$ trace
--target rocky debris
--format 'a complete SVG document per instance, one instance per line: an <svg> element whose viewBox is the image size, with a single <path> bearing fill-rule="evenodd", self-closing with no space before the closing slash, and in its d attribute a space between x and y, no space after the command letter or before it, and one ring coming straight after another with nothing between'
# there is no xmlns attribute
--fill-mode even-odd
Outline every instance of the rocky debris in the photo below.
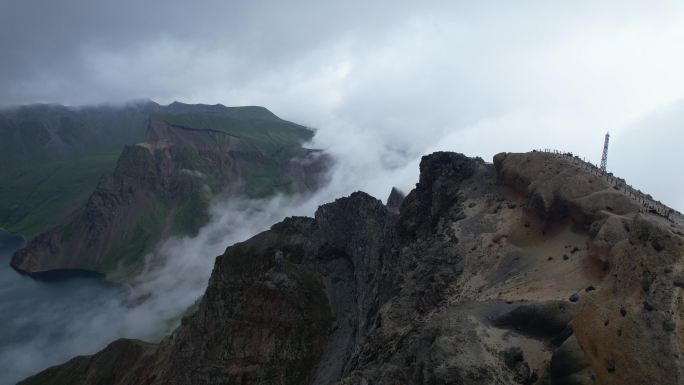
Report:
<svg viewBox="0 0 684 385"><path fill-rule="evenodd" d="M502 354L505 365L514 373L514 382L521 384L532 384L536 382L538 378L537 373L530 370L529 364L524 359L524 352L518 347L511 347L505 350L504 350Z"/></svg>
<svg viewBox="0 0 684 385"><path fill-rule="evenodd" d="M504 362L508 368L514 368L518 363L523 362L524 358L523 355L523 351L518 347L510 347L502 352Z"/></svg>
<svg viewBox="0 0 684 385"><path fill-rule="evenodd" d="M676 324L673 320L669 319L665 319L667 320L664 320L662 326L664 331L665 330L667 332L672 332L676 330Z"/></svg>
<svg viewBox="0 0 684 385"><path fill-rule="evenodd" d="M649 278L643 278L641 282L641 287L644 292L649 292L651 287L651 282Z"/></svg>
<svg viewBox="0 0 684 385"><path fill-rule="evenodd" d="M674 278L673 283L673 284L675 287L684 288L684 276L678 276Z"/></svg>
<svg viewBox="0 0 684 385"><path fill-rule="evenodd" d="M580 298L580 297L578 293L573 293L569 298L570 301L573 302L577 302Z"/></svg>
<svg viewBox="0 0 684 385"><path fill-rule="evenodd" d="M590 364L575 337L571 336L558 348L553 353L549 368L551 383L578 385L586 385L595 384L594 376Z"/></svg>
<svg viewBox="0 0 684 385"><path fill-rule="evenodd" d="M652 300L648 299L643 302L643 308L647 311L652 311L656 309L656 305L655 304Z"/></svg>
<svg viewBox="0 0 684 385"><path fill-rule="evenodd" d="M520 333L546 339L550 339L562 334L572 319L573 315L573 309L572 305L559 301L547 301L536 303L524 303L502 313L492 320L497 327L515 330Z"/></svg>
<svg viewBox="0 0 684 385"><path fill-rule="evenodd" d="M652 274L667 267L682 272L680 239L659 217L634 211L613 189L561 159L536 153L496 155L494 166L459 154L437 153L422 158L420 183L403 199L398 216L372 196L359 192L320 207L313 218L291 217L249 240L229 247L217 260L209 285L196 312L185 318L178 330L114 375L112 365L97 360L98 355L80 358L80 362L110 380L78 379L77 384L321 384L534 384L682 384L683 378L680 293L669 274ZM531 206L495 210L503 201L522 198ZM65 376L78 370L68 364L50 369L51 376ZM547 255L559 255L573 247L572 257L561 263L548 263ZM638 312L644 301L659 311ZM579 300L579 288L586 288L581 301L568 302L568 294ZM642 286L644 276L649 278L648 300ZM34 385L44 373L25 382Z"/></svg>

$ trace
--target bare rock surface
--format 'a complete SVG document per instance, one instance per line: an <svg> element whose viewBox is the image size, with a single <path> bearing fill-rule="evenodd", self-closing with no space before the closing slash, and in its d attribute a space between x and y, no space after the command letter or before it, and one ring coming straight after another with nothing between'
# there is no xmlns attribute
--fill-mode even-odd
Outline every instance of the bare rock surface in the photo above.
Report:
<svg viewBox="0 0 684 385"><path fill-rule="evenodd" d="M387 199L386 204L387 208L394 213L398 214L401 204L405 197L405 195L402 191L395 187L392 187L390 194Z"/></svg>
<svg viewBox="0 0 684 385"><path fill-rule="evenodd" d="M563 384L684 384L684 306L682 301L684 240L680 228L655 215L639 213L638 206L594 176L574 167L568 162L543 153L498 154L493 165L458 154L441 152L422 157L419 184L402 200L398 215L370 195L359 192L320 207L313 218L291 217L249 240L229 247L216 263L209 285L197 311L184 319L180 327L157 346L126 340L118 341L94 356L79 358L25 380L24 384ZM136 350L125 358L119 352Z"/></svg>

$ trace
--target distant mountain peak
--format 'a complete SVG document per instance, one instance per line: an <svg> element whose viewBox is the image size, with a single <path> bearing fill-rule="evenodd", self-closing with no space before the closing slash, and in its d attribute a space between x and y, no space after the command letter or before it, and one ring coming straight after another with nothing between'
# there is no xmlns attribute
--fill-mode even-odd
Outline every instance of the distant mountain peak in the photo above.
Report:
<svg viewBox="0 0 684 385"><path fill-rule="evenodd" d="M162 108L166 112L175 114L196 113L223 115L234 119L243 120L258 120L281 121L281 119L265 107L259 106L241 106L229 107L222 104L216 104L212 105L204 104L191 104L175 101Z"/></svg>

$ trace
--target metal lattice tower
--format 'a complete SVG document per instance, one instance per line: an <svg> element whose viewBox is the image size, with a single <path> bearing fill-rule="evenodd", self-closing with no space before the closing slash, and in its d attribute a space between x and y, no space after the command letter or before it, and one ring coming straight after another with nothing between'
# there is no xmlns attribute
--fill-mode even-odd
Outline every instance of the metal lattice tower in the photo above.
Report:
<svg viewBox="0 0 684 385"><path fill-rule="evenodd" d="M605 172L606 171L607 163L608 152L609 140L610 136L609 133L606 133L605 138L602 156L601 160L600 169Z"/></svg>

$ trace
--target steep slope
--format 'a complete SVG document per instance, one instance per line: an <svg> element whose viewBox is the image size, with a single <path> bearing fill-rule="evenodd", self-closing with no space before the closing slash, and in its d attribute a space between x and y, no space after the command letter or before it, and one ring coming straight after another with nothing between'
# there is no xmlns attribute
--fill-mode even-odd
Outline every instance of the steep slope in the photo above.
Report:
<svg viewBox="0 0 684 385"><path fill-rule="evenodd" d="M100 177L113 171L119 154L126 144L133 144L144 140L150 114L161 107L153 102L140 102L121 106L102 106L75 108L53 105L36 105L0 110L0 203L0 226L29 238L60 223L85 203L97 184Z"/></svg>
<svg viewBox="0 0 684 385"><path fill-rule="evenodd" d="M162 118L188 127L214 129L226 126L232 135L237 135L260 150L273 150L298 147L291 144L310 138L313 132L303 127L281 119L265 108L256 106L230 107L219 105L187 104L176 102L163 106L151 101L141 101L118 106L67 107L59 105L34 105L0 109L0 215L0 227L30 238L66 221L75 212L85 205L102 176L112 173L125 146L142 142L148 138L148 128L151 118ZM265 196L272 192L269 179L276 176L272 167L265 166L255 170L247 169L253 179L261 179L263 183L250 184L250 196Z"/></svg>
<svg viewBox="0 0 684 385"><path fill-rule="evenodd" d="M209 284L196 312L185 318L179 328L157 346L121 339L94 356L77 358L25 380L22 384L540 384L680 384L684 382L684 311L681 298L684 285L684 229L656 215L641 212L634 202L601 179L562 159L545 153L498 154L493 165L454 153L436 153L422 158L419 184L402 200L399 215L361 191L320 207L313 218L291 217L245 242L231 246L217 259Z"/></svg>
<svg viewBox="0 0 684 385"><path fill-rule="evenodd" d="M326 168L327 158L318 151L305 149L300 145L311 138L312 132L298 125L281 120L269 113L262 119L248 108L247 119L231 117L240 109L202 105L196 113L185 112L193 106L185 106L180 114L164 111L155 112L149 122L146 141L125 147L112 174L102 178L85 205L71 220L37 236L13 257L11 266L22 272L37 273L61 269L89 270L107 275L110 280L121 281L130 278L141 265L142 257L160 240L172 235L193 234L208 221L208 202L219 194L254 198L267 196L277 192L289 193L311 191L319 183ZM179 108L177 102L167 109L173 111Z"/></svg>
<svg viewBox="0 0 684 385"><path fill-rule="evenodd" d="M69 158L108 146L110 150L117 150L123 145L144 140L145 129L150 113L162 107L151 101L142 101L119 106L107 106L69 107L58 105L42 104L0 109L0 175L5 175L9 172L14 172L13 167L24 164L38 164L42 162Z"/></svg>

